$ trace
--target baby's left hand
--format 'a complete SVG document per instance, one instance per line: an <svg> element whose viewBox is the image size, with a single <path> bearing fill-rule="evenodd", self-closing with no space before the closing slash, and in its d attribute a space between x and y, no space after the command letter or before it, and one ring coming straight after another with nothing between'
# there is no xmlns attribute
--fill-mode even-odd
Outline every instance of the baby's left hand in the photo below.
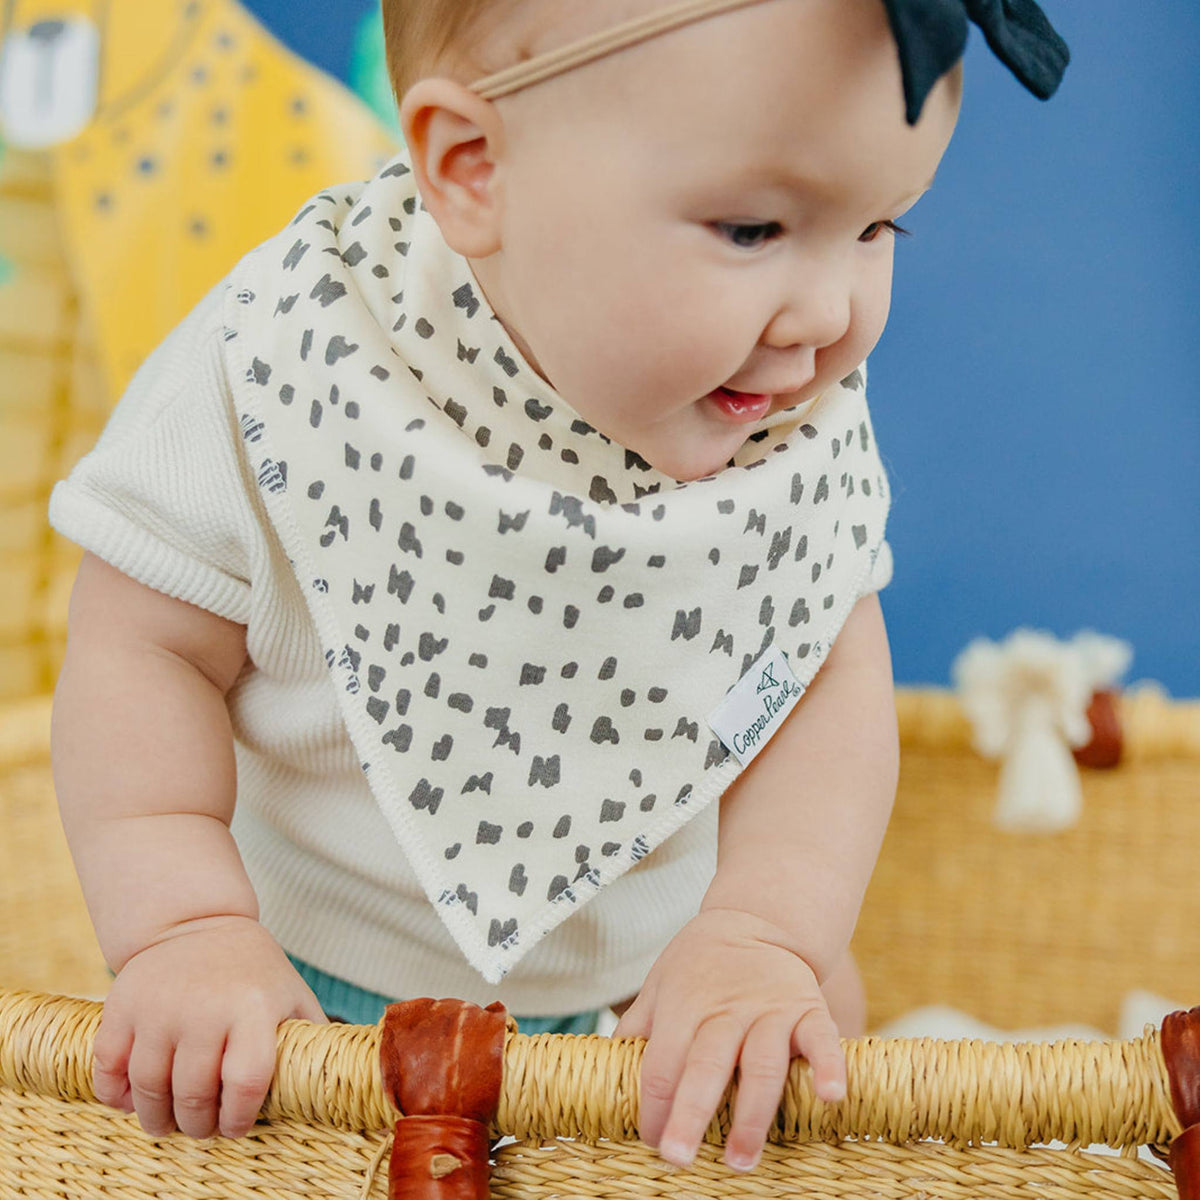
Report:
<svg viewBox="0 0 1200 1200"><path fill-rule="evenodd" d="M674 937L653 966L640 993L620 1021L614 1036L648 1037L641 1070L640 1137L674 1165L690 1165L737 1066L739 1085L732 1127L726 1143L725 1162L736 1170L750 1170L757 1164L780 1101L791 1056L804 1056L812 1069L817 1097L830 1102L844 1098L847 1072L838 1034L812 969L788 947L785 933L764 919L728 908L703 910Z"/></svg>

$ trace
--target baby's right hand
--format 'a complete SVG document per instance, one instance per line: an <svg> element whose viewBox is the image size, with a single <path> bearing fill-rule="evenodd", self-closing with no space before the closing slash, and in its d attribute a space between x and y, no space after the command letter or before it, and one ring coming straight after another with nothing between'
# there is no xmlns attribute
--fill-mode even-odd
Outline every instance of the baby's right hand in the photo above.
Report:
<svg viewBox="0 0 1200 1200"><path fill-rule="evenodd" d="M250 917L231 916L191 921L131 957L119 973L106 1000L94 1045L94 1090L99 1101L127 1112L135 1111L143 1130L158 1137L177 1129L193 1137L242 1136L253 1126L272 1079L275 1066L278 1025L289 1017L324 1023L326 1019L317 1001L267 930Z"/></svg>

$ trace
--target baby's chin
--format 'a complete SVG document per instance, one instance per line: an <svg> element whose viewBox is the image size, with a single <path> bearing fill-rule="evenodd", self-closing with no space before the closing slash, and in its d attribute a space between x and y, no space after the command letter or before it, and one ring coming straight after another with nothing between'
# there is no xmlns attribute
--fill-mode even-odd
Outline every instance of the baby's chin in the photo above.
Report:
<svg viewBox="0 0 1200 1200"><path fill-rule="evenodd" d="M750 430L743 433L718 439L708 438L697 439L695 443L680 439L663 446L646 446L630 447L655 469L680 482L689 482L714 475L727 467L734 454L744 444Z"/></svg>

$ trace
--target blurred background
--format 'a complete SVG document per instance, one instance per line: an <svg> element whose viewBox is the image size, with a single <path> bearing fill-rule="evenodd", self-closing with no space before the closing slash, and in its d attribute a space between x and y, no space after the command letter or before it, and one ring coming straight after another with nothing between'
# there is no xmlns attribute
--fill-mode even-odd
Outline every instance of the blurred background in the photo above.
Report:
<svg viewBox="0 0 1200 1200"><path fill-rule="evenodd" d="M1190 0L1044 2L1045 9L1072 46L1074 60L1058 97L1043 106L1015 83L973 30L962 121L934 189L904 222L915 234L898 247L893 317L871 366L872 413L893 481L895 580L884 596L899 682L946 683L954 655L975 635L999 638L1021 624L1064 635L1087 627L1127 639L1135 649L1131 678L1156 678L1176 696L1200 696L1200 627L1193 608L1200 581L1200 384L1188 364L1200 338L1200 11ZM110 55L98 87L101 102L88 127L31 150L12 132L14 57L0 66L0 201L0 294L0 441L0 502L17 514L0 540L7 599L0 607L0 672L11 694L52 681L64 596L59 576L70 552L52 548L37 522L48 487L99 428L104 411L140 356L240 253L282 224L300 198L327 182L368 171L394 138L374 0L154 0L106 0ZM36 341L31 295L45 291L48 244L31 239L27 208L36 194L54 209L58 280L71 284L54 312L76 345L47 387L55 427L15 414L13 356L11 326ZM14 0L6 33L73 8L87 16L97 5L73 0ZM168 281L145 278L117 245L118 220ZM124 9L140 30L121 34Z"/></svg>
<svg viewBox="0 0 1200 1200"><path fill-rule="evenodd" d="M1065 635L1086 626L1127 639L1135 649L1131 678L1158 678L1175 696L1200 696L1200 381L1190 363L1200 341L1200 8L1186 0L1089 0L1085 5L1047 0L1044 7L1073 49L1073 61L1059 94L1044 106L1013 83L976 33L968 53L963 118L934 188L906 222L916 235L898 248L893 316L872 364L873 416L891 469L895 499L891 530L898 571L885 599L900 680L942 682L954 654L975 634L999 637L1019 623Z"/></svg>

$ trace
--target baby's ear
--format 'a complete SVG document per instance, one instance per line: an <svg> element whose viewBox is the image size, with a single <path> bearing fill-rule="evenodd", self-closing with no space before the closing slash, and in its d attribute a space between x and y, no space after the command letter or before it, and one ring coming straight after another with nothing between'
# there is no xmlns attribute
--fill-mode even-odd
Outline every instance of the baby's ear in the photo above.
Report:
<svg viewBox="0 0 1200 1200"><path fill-rule="evenodd" d="M440 228L450 248L466 258L485 258L500 249L500 207L495 168L503 147L503 125L494 106L459 83L443 78L429 78L418 81L406 92L400 107L400 120L423 201Z"/></svg>

